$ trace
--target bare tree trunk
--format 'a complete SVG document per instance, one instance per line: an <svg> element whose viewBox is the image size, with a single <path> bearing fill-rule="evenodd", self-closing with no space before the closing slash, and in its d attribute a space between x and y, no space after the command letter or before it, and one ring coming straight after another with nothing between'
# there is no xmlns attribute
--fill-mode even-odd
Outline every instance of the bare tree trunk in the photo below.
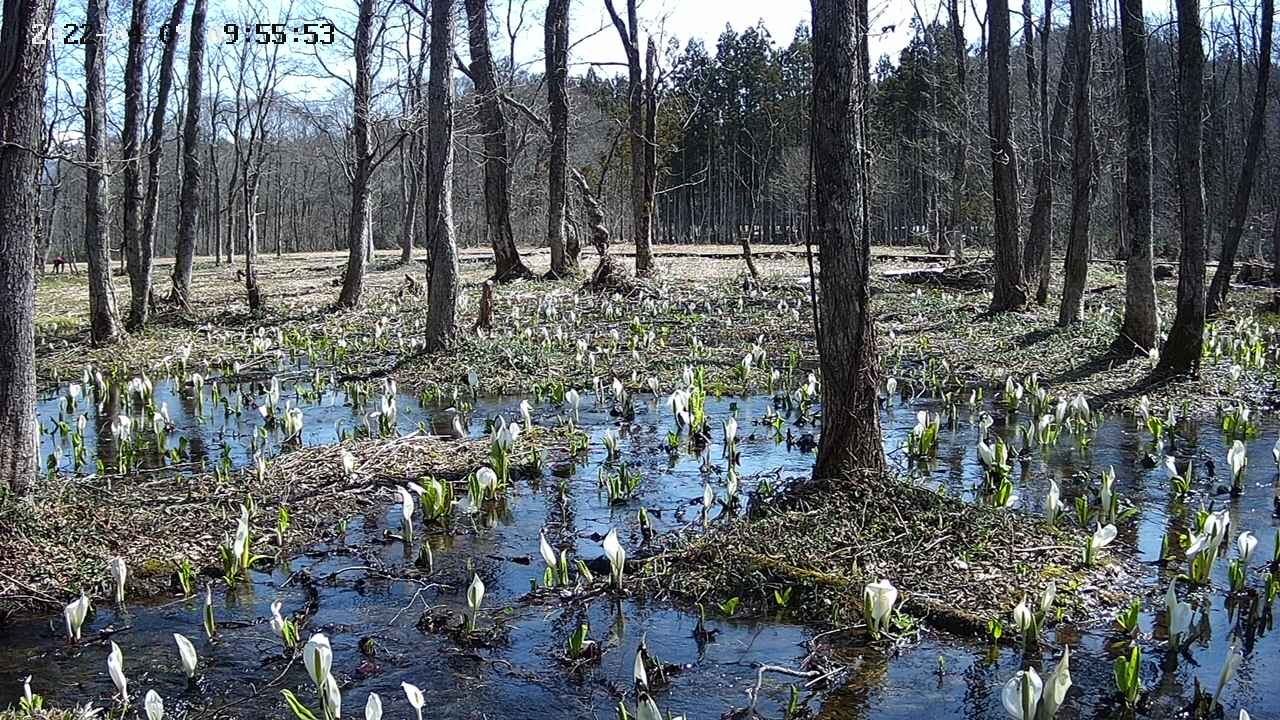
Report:
<svg viewBox="0 0 1280 720"><path fill-rule="evenodd" d="M141 167L142 142L141 129L144 99L143 72L144 37L147 14L147 0L132 0L132 8L124 83L124 112L121 149L123 157L123 233L122 242L128 261L128 271L131 295L126 327L131 330L141 328L145 323L148 313L151 278L152 250L148 241L142 235L142 220L144 201Z"/></svg>
<svg viewBox="0 0 1280 720"><path fill-rule="evenodd" d="M1262 22L1262 34L1258 57L1258 74L1242 167L1223 235L1223 242L1219 262L1212 279L1207 298L1207 315L1216 315L1228 294L1236 256L1246 220L1265 128L1265 118L1271 62L1274 19L1274 0L1263 0L1261 12Z"/></svg>
<svg viewBox="0 0 1280 720"><path fill-rule="evenodd" d="M489 42L486 0L465 0L471 61L469 73L475 84L485 152L483 160L485 224L494 253L496 267L494 281L505 282L534 277L532 273L523 263L516 247L510 220L510 199L509 154L506 123L497 87Z"/></svg>
<svg viewBox="0 0 1280 720"><path fill-rule="evenodd" d="M152 116L150 132L147 143L147 175L142 218L141 245L146 255L147 292L151 293L151 259L154 252L155 229L158 209L160 164L163 156L164 124L168 100L172 89L173 67L182 16L185 10L186 0L175 0L168 23L168 35L162 38L164 44L159 72L157 97Z"/></svg>
<svg viewBox="0 0 1280 720"><path fill-rule="evenodd" d="M1038 278L1036 300L1041 305L1047 304L1053 233L1053 179L1063 151L1065 129L1071 102L1076 52L1075 42L1069 32L1058 79L1051 123L1047 120L1048 62L1042 64L1041 81L1042 113L1042 132L1045 136L1036 168L1034 196L1028 239L1024 249L1024 266ZM1042 31L1043 39L1048 37L1048 22L1051 0L1047 0L1045 24ZM1042 45L1042 53L1047 57L1048 47L1046 39Z"/></svg>
<svg viewBox="0 0 1280 720"><path fill-rule="evenodd" d="M1074 69L1072 191L1072 202L1070 228L1064 268L1064 282L1058 324L1065 327L1083 320L1083 295L1087 280L1090 255L1090 213L1093 189L1094 146L1091 123L1091 100L1090 96L1092 4L1090 0L1071 0L1071 31L1078 49Z"/></svg>
<svg viewBox="0 0 1280 720"><path fill-rule="evenodd" d="M567 248L566 226L569 99L566 87L567 82L568 42L569 37L568 22L569 0L550 0L545 18L546 80L548 93L550 142L548 170L548 243L551 255L550 276L556 278L575 273L579 266L578 253Z"/></svg>
<svg viewBox="0 0 1280 720"><path fill-rule="evenodd" d="M428 93L429 153L428 189L430 202L427 220L433 228L430 237L431 253L428 280L429 286L425 344L428 351L439 351L451 345L458 336L457 308L460 289L458 256L453 224L452 192L453 172L453 88L450 62L454 40L453 0L431 0L430 83Z"/></svg>
<svg viewBox="0 0 1280 720"><path fill-rule="evenodd" d="M53 11L53 0L4 0L4 22L0 29L0 286L6 289L0 311L0 401L0 479L15 495L27 492L38 471L38 427L36 423L35 319L34 221L38 206L37 183L41 165L36 155L28 150L37 147L43 116L47 44L30 42L40 28L48 27Z"/></svg>
<svg viewBox="0 0 1280 720"><path fill-rule="evenodd" d="M870 244L863 217L865 170L862 160L862 122L866 90L855 45L865 41L866 27L855 15L855 4L864 5L866 0L812 0L814 77L811 122L811 147L814 188L810 233L819 249L822 288L818 300L819 329L817 334L822 375L823 427L813 477L828 478L850 474L854 469L883 470L884 458L878 411L878 368L869 287Z"/></svg>
<svg viewBox="0 0 1280 720"><path fill-rule="evenodd" d="M645 253L650 257L646 262L647 269L643 272L638 269L637 274L642 276L652 274L653 270L651 244L655 236L656 178L657 150L657 101L656 92L657 48L651 35L647 41L644 105L645 133L643 147L644 151L643 200L642 224L636 236L645 238ZM637 255L637 264L639 265L639 249Z"/></svg>
<svg viewBox="0 0 1280 720"><path fill-rule="evenodd" d="M951 28L954 61L958 88L959 121L954 152L949 215L949 231L952 236L951 250L954 260L958 263L964 261L964 230L963 205L966 183L966 170L968 150L968 133L969 119L967 85L967 44L961 24L959 10L960 0L949 0L948 9Z"/></svg>
<svg viewBox="0 0 1280 720"><path fill-rule="evenodd" d="M199 218L199 205L201 178L198 141L204 69L205 29L207 14L207 0L195 0L192 13L187 73L187 99L183 130L182 181L179 200L176 256L172 279L174 301L184 308L188 308L191 298L191 283ZM217 195L219 189L215 186L212 194ZM211 144L210 160L213 161Z"/></svg>
<svg viewBox="0 0 1280 720"><path fill-rule="evenodd" d="M337 303L339 307L353 308L359 305L367 261L372 254L368 247L370 240L369 213L369 182L372 166L369 119L372 76L370 64L375 0L360 0L354 39L355 80L353 87L353 113L351 134L352 162L351 191L351 204L348 220L348 244L349 254L340 295Z"/></svg>
<svg viewBox="0 0 1280 720"><path fill-rule="evenodd" d="M86 190L84 231L90 298L91 340L96 344L113 343L119 336L110 265L110 247L108 234L110 221L107 203L107 190L105 139L105 49L102 40L92 39L85 43L85 179ZM106 27L107 0L88 0L86 20L91 27Z"/></svg>
<svg viewBox="0 0 1280 720"><path fill-rule="evenodd" d="M636 275L647 276L653 272L651 227L648 218L648 209L652 199L646 199L645 158L647 152L645 145L647 136L645 126L644 82L640 54L636 0L627 0L627 21L623 21L616 11L612 0L605 0L606 7L627 55L629 72L628 93L629 122L628 126L631 156L631 197L633 230L636 250Z"/></svg>
<svg viewBox="0 0 1280 720"><path fill-rule="evenodd" d="M1181 373L1199 371L1205 322L1205 206L1201 160L1203 113L1203 77L1204 55L1199 3L1195 0L1177 0L1179 116L1177 139L1177 167L1182 250L1180 258L1176 314L1164 347L1157 370L1162 373Z"/></svg>
<svg viewBox="0 0 1280 720"><path fill-rule="evenodd" d="M1153 270L1152 224L1153 220L1151 171L1152 165L1151 116L1145 23L1142 0L1120 0L1119 6L1125 80L1126 138L1125 223L1129 242L1126 264L1126 292L1123 325L1112 349L1125 352L1142 352L1155 347L1158 336L1158 315Z"/></svg>
<svg viewBox="0 0 1280 720"><path fill-rule="evenodd" d="M1026 302L1026 293L1022 273L1020 250L1016 149L1011 138L1010 85L1010 24L1008 0L991 0L988 4L990 30L988 51L989 95L989 123L991 140L995 243L994 282L990 312L1001 312L1021 308Z"/></svg>

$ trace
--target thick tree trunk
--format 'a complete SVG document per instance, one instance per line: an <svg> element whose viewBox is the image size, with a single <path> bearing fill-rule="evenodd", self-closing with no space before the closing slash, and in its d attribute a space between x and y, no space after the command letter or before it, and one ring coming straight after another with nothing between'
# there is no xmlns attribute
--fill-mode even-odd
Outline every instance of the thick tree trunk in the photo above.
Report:
<svg viewBox="0 0 1280 720"><path fill-rule="evenodd" d="M545 72L548 93L550 142L548 169L548 224L547 239L551 255L550 276L558 278L577 272L579 265L578 253L567 248L566 227L569 99L567 91L568 21L569 0L550 0L546 11L545 28L546 65Z"/></svg>
<svg viewBox="0 0 1280 720"><path fill-rule="evenodd" d="M949 216L949 233L951 237L951 254L957 263L964 261L964 228L963 205L966 187L969 119L967 85L967 47L959 12L960 0L949 0L948 7L952 38L952 50L958 89L957 95L959 115L952 170Z"/></svg>
<svg viewBox="0 0 1280 720"><path fill-rule="evenodd" d="M612 0L605 0L606 7L623 45L628 59L628 92L630 159L630 178L632 223L636 252L636 275L647 276L653 272L652 242L649 208L653 198L646 196L645 158L647 153L646 144L644 85L639 46L638 20L636 9L636 0L627 0L628 19L624 22L615 10Z"/></svg>
<svg viewBox="0 0 1280 720"><path fill-rule="evenodd" d="M353 308L359 305L367 261L372 253L367 249L370 240L369 213L369 180L372 169L369 116L372 79L370 63L373 30L374 0L360 0L354 39L355 80L353 87L353 114L351 134L352 161L351 204L348 219L348 244L349 254L340 295L337 303L339 307Z"/></svg>
<svg viewBox="0 0 1280 720"><path fill-rule="evenodd" d="M1072 200L1070 227L1064 267L1064 284L1058 324L1063 327L1083 320L1083 296L1087 280L1090 255L1090 216L1093 188L1094 147L1091 124L1091 100L1090 96L1092 4L1090 0L1071 0L1071 31L1078 49L1074 70L1073 119Z"/></svg>
<svg viewBox="0 0 1280 720"><path fill-rule="evenodd" d="M244 234L244 275L247 300L250 312L254 316L259 315L263 308L263 301L256 273L256 263L258 247L257 215L256 208L258 196L257 179L246 174L242 189L243 204L245 221Z"/></svg>
<svg viewBox="0 0 1280 720"><path fill-rule="evenodd" d="M819 250L821 289L818 300L818 341L822 379L822 433L813 477L827 478L850 474L854 469L883 470L884 458L878 411L878 369L869 287L870 244L863 217L865 170L862 160L862 122L866 92L855 46L866 33L866 27L859 22L853 6L866 0L812 0L814 74L811 137L815 188L810 233Z"/></svg>
<svg viewBox="0 0 1280 720"><path fill-rule="evenodd" d="M487 15L487 0L465 0L471 61L470 74L475 84L485 153L483 158L485 225L494 253L496 268L494 278L498 283L533 277L532 273L522 262L514 240L510 217L510 165L506 122L498 91L490 48Z"/></svg>
<svg viewBox="0 0 1280 720"><path fill-rule="evenodd" d="M1126 265L1126 292L1123 324L1113 349L1124 352L1142 352L1156 347L1158 335L1158 315L1153 270L1152 222L1153 222L1151 116L1145 23L1142 0L1120 0L1119 10L1123 52L1126 123L1126 144L1125 217L1128 246Z"/></svg>
<svg viewBox="0 0 1280 720"><path fill-rule="evenodd" d="M1041 94L1046 106L1042 108L1042 132L1048 139L1043 140L1040 155L1037 161L1033 204L1028 239L1024 249L1024 268L1033 273L1037 280L1036 300L1040 305L1047 304L1053 231L1053 179L1063 151L1065 129L1071 102L1076 52L1074 39L1068 34L1056 89L1051 122L1047 120L1048 62L1042 63L1041 82ZM1047 43L1042 48L1047 58ZM1042 31L1045 38L1049 35Z"/></svg>
<svg viewBox="0 0 1280 720"><path fill-rule="evenodd" d="M990 30L988 51L989 95L989 129L991 140L995 250L993 295L990 312L1000 312L1021 308L1026 302L1026 292L1023 280L1020 251L1016 148L1012 143L1010 99L1010 24L1008 0L991 0L988 4Z"/></svg>
<svg viewBox="0 0 1280 720"><path fill-rule="evenodd" d="M132 0L132 7L124 81L124 111L121 148L123 159L123 232L122 243L126 254L131 295L126 327L132 330L143 327L147 318L149 305L153 248L142 233L142 219L145 199L141 166L142 145L141 128L144 101L143 76L143 56L146 49L144 40L148 0Z"/></svg>
<svg viewBox="0 0 1280 720"><path fill-rule="evenodd" d="M431 225L428 306L425 343L427 351L443 350L454 342L458 334L457 309L459 293L459 264L453 224L452 192L453 172L453 92L451 58L453 46L454 26L452 0L431 0L430 84L428 94L429 152L428 190L430 201L427 220Z"/></svg>
<svg viewBox="0 0 1280 720"><path fill-rule="evenodd" d="M115 342L119 334L110 265L110 248L108 235L110 220L107 204L107 167L105 129L105 42L97 40L85 42L85 182L86 190L84 232L90 299L91 338L95 345ZM106 27L107 0L88 0L86 20L93 27Z"/></svg>
<svg viewBox="0 0 1280 720"><path fill-rule="evenodd" d="M1176 313L1157 368L1161 373L1181 373L1199 371L1205 321L1205 207L1202 166L1203 80L1204 55L1199 3L1195 0L1177 0L1179 117L1177 136L1177 169L1182 250L1180 259Z"/></svg>
<svg viewBox="0 0 1280 720"><path fill-rule="evenodd" d="M183 131L182 179L179 199L175 265L172 278L172 300L187 309L191 299L191 283L199 218L201 190L201 174L198 141L204 69L205 29L207 14L207 0L195 0L192 13L187 73L187 95ZM219 189L215 186L212 191L216 195Z"/></svg>
<svg viewBox="0 0 1280 720"><path fill-rule="evenodd" d="M1235 259L1248 215L1248 210L1264 134L1269 78L1272 64L1270 60L1273 36L1274 16L1274 0L1263 0L1261 12L1262 24L1262 34L1259 50L1258 75L1242 166L1224 231L1219 263L1212 278L1207 298L1207 315L1215 315L1228 295Z"/></svg>
<svg viewBox="0 0 1280 720"><path fill-rule="evenodd" d="M6 290L0 310L0 389L0 482L16 495L26 492L38 472L38 428L36 422L35 323L34 221L38 208L37 182L42 162L29 150L39 145L38 135L42 126L45 86L45 69L48 45L29 42L39 28L47 28L53 13L53 0L4 0L4 22L0 29L0 238L0 286Z"/></svg>

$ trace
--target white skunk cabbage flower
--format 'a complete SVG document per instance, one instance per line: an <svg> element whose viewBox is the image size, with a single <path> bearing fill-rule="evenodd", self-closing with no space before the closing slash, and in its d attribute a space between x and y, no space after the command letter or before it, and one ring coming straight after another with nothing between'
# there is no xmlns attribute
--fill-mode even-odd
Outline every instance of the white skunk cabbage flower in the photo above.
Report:
<svg viewBox="0 0 1280 720"><path fill-rule="evenodd" d="M990 446L980 437L977 445L977 449L980 460L985 467L993 467L996 463L996 459L994 449Z"/></svg>
<svg viewBox="0 0 1280 720"><path fill-rule="evenodd" d="M1060 515L1064 508L1060 495L1060 489L1056 481L1051 479L1045 505L1046 510L1046 514L1051 520L1055 520Z"/></svg>
<svg viewBox="0 0 1280 720"><path fill-rule="evenodd" d="M1115 538L1118 532L1116 528L1112 523L1105 526L1100 525L1091 537L1089 541L1092 550L1096 551L1109 545Z"/></svg>
<svg viewBox="0 0 1280 720"><path fill-rule="evenodd" d="M615 429L611 428L606 432L602 438L602 443L610 456L617 455L619 446L619 438Z"/></svg>
<svg viewBox="0 0 1280 720"><path fill-rule="evenodd" d="M702 503L704 511L709 511L715 502L715 492L709 483L704 481L704 486L703 490Z"/></svg>
<svg viewBox="0 0 1280 720"><path fill-rule="evenodd" d="M1013 616L1015 624L1019 631L1024 633L1034 625L1034 617L1031 609L1026 605L1025 595L1013 611Z"/></svg>
<svg viewBox="0 0 1280 720"><path fill-rule="evenodd" d="M415 502L413 496L407 489L402 486L396 486L401 502L402 527L407 537L412 534L412 523L415 510Z"/></svg>
<svg viewBox="0 0 1280 720"><path fill-rule="evenodd" d="M339 685L333 676L330 674L325 677L322 688L324 700L324 707L326 716L336 719L341 717L341 697Z"/></svg>
<svg viewBox="0 0 1280 720"><path fill-rule="evenodd" d="M312 635L306 644L303 651L304 663L308 673L318 690L322 690L325 680L330 674L332 663L332 652L329 640L322 632Z"/></svg>
<svg viewBox="0 0 1280 720"><path fill-rule="evenodd" d="M125 595L125 588L127 576L127 567L123 558L119 557L113 557L108 562L109 570L114 582L115 590L115 599L118 604L124 603Z"/></svg>
<svg viewBox="0 0 1280 720"><path fill-rule="evenodd" d="M68 639L78 642L81 638L81 629L89 611L91 604L89 598L82 592L81 597L64 607L64 617Z"/></svg>
<svg viewBox="0 0 1280 720"><path fill-rule="evenodd" d="M656 397L659 394L660 388L659 380L655 377L649 377L646 382L651 394Z"/></svg>
<svg viewBox="0 0 1280 720"><path fill-rule="evenodd" d="M1047 585L1042 595L1040 603L1040 609L1041 613L1046 613L1051 609L1056 598L1056 582L1050 581Z"/></svg>
<svg viewBox="0 0 1280 720"><path fill-rule="evenodd" d="M889 377L886 382L886 395L891 397L896 394L897 388L897 380L893 377Z"/></svg>
<svg viewBox="0 0 1280 720"><path fill-rule="evenodd" d="M1237 547L1242 564L1247 564L1250 560L1253 553L1257 545L1257 540L1253 533L1249 531L1245 531L1240 534L1237 540Z"/></svg>
<svg viewBox="0 0 1280 720"><path fill-rule="evenodd" d="M164 716L164 707L162 699L153 688L146 693L144 703L146 716L148 720L161 720Z"/></svg>
<svg viewBox="0 0 1280 720"><path fill-rule="evenodd" d="M1169 642L1174 646L1178 645L1187 635L1190 629L1192 620L1192 608L1188 603L1179 601L1176 592L1175 581L1171 581L1165 597L1168 624Z"/></svg>
<svg viewBox="0 0 1280 720"><path fill-rule="evenodd" d="M610 564L613 584L617 588L621 588L626 555L625 551L619 543L616 530L611 529L602 542L602 547Z"/></svg>
<svg viewBox="0 0 1280 720"><path fill-rule="evenodd" d="M1234 482L1238 483L1247 464L1246 446L1239 440L1235 440L1227 455L1228 462L1231 469Z"/></svg>
<svg viewBox="0 0 1280 720"><path fill-rule="evenodd" d="M110 677L121 697L122 703L126 706L129 704L127 679L123 670L123 655L121 649L113 640L111 643L111 650L108 656L107 664Z"/></svg>
<svg viewBox="0 0 1280 720"><path fill-rule="evenodd" d="M888 579L882 579L877 582L868 584L864 588L863 598L864 608L864 613L867 617L873 633L877 635L883 627L885 621L889 616L898 597L898 591Z"/></svg>
<svg viewBox="0 0 1280 720"><path fill-rule="evenodd" d="M285 620L281 613L282 605L282 601L276 600L270 606L272 617L270 624L272 631L279 637L283 639Z"/></svg>
<svg viewBox="0 0 1280 720"><path fill-rule="evenodd" d="M1005 684L1001 696L1003 705L1007 713L1015 720L1035 720L1043 690L1043 682L1032 667L1031 669L1019 672Z"/></svg>
<svg viewBox="0 0 1280 720"><path fill-rule="evenodd" d="M349 451L344 448L341 452L341 459L344 475L349 477L354 474L356 459L354 455Z"/></svg>
<svg viewBox="0 0 1280 720"><path fill-rule="evenodd" d="M522 400L520 404L519 409L523 419L524 425L524 429L527 431L531 430L532 426L531 415L531 406L528 400Z"/></svg>
<svg viewBox="0 0 1280 720"><path fill-rule="evenodd" d="M545 535L545 530L540 532L539 547L540 554L546 566L554 572L557 566L557 557L553 549L548 542Z"/></svg>
<svg viewBox="0 0 1280 720"><path fill-rule="evenodd" d="M414 708L418 720L422 720L422 709L425 703L425 699L422 691L416 686L412 684L402 682L402 688L410 705Z"/></svg>
<svg viewBox="0 0 1280 720"><path fill-rule="evenodd" d="M570 389L565 394L564 398L572 410L575 423L578 420L579 416L580 395L576 389Z"/></svg>
<svg viewBox="0 0 1280 720"><path fill-rule="evenodd" d="M369 693L365 707L365 720L381 720L383 715L382 703L380 697L377 693Z"/></svg>
<svg viewBox="0 0 1280 720"><path fill-rule="evenodd" d="M174 633L173 637L178 648L179 652L181 667L188 678L194 678L198 667L198 658L195 647L191 641L182 634Z"/></svg>
<svg viewBox="0 0 1280 720"><path fill-rule="evenodd" d="M1042 692L1040 712L1043 720L1052 720L1056 714L1072 684L1069 666L1070 654L1069 646L1064 645L1062 656L1046 679Z"/></svg>
<svg viewBox="0 0 1280 720"><path fill-rule="evenodd" d="M466 595L467 603L473 614L473 615L479 612L486 590L485 585L479 575L475 574L472 581L469 586Z"/></svg>
<svg viewBox="0 0 1280 720"><path fill-rule="evenodd" d="M736 438L738 430L738 421L732 416L730 416L723 421L723 429L725 437L725 445L732 446L736 444Z"/></svg>
<svg viewBox="0 0 1280 720"><path fill-rule="evenodd" d="M1226 685L1230 682L1239 666L1243 660L1243 654L1236 643L1232 642L1220 673L1217 688L1214 695L1214 701L1217 701Z"/></svg>
<svg viewBox="0 0 1280 720"><path fill-rule="evenodd" d="M647 690L649 685L648 680L647 671L644 660L644 644L643 639L635 654L633 664L633 679L636 687Z"/></svg>

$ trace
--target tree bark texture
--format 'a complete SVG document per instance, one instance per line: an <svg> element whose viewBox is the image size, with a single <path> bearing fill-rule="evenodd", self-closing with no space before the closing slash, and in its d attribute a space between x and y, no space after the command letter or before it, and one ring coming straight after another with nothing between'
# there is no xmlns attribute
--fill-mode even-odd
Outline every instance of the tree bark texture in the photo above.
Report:
<svg viewBox="0 0 1280 720"><path fill-rule="evenodd" d="M0 411L0 484L18 495L28 490L38 471L38 428L36 422L35 322L34 222L39 208L37 185L42 161L28 149L38 147L42 125L48 45L29 42L37 27L47 27L53 12L53 0L4 0L4 23L0 28L0 235L0 291L5 299L0 308Z"/></svg>
<svg viewBox="0 0 1280 720"><path fill-rule="evenodd" d="M1058 324L1065 327L1083 320L1083 296L1087 281L1090 256L1090 213L1093 189L1094 146L1091 123L1091 107L1090 86L1092 58L1091 45L1092 23L1092 4L1090 0L1071 0L1071 31L1078 49L1074 66L1073 119L1072 201L1069 235L1064 266L1064 282Z"/></svg>
<svg viewBox="0 0 1280 720"><path fill-rule="evenodd" d="M1142 0L1120 0L1119 6L1124 72L1126 127L1126 176L1124 188L1128 247L1126 263L1126 288L1124 318L1114 349L1129 352L1142 352L1155 347L1159 333L1157 300L1153 272L1152 226L1153 222L1151 114L1145 21Z"/></svg>
<svg viewBox="0 0 1280 720"><path fill-rule="evenodd" d="M105 43L92 39L85 43L85 209L84 232L90 299L91 340L97 345L113 343L119 336L114 289L111 276L109 234L110 219L107 204L107 167L105 127ZM87 0L86 20L92 27L105 27L107 16L107 0Z"/></svg>
<svg viewBox="0 0 1280 720"><path fill-rule="evenodd" d="M131 295L126 327L130 329L141 329L147 319L150 295L152 256L152 245L142 234L142 218L145 199L141 166L142 146L141 130L144 100L143 77L143 58L145 51L145 35L148 0L132 0L132 8L124 80L124 110L121 147L123 158L123 232L122 243L126 257Z"/></svg>
<svg viewBox="0 0 1280 720"><path fill-rule="evenodd" d="M351 132L352 171L351 176L351 203L348 219L348 259L338 303L339 307L352 308L359 306L367 262L371 254L367 249L369 241L369 182L373 164L370 152L370 130L369 119L372 77L370 64L375 0L360 0L356 27L353 40L355 68L353 91L353 112Z"/></svg>
<svg viewBox="0 0 1280 720"><path fill-rule="evenodd" d="M547 240L551 255L551 277L561 277L577 272L579 265L577 249L568 247L566 228L569 100L567 90L569 29L568 24L569 0L549 0L545 21L545 45L546 49L545 72L548 93L550 142L548 168L548 231Z"/></svg>
<svg viewBox="0 0 1280 720"><path fill-rule="evenodd" d="M1042 116L1042 130L1047 136L1036 164L1036 171L1033 206L1029 223L1029 235L1024 250L1024 267L1034 273L1037 280L1036 300L1040 305L1047 304L1053 239L1053 178L1063 152L1065 130L1071 103L1076 51L1074 39L1068 34L1056 89L1051 120L1047 128L1043 128L1046 119ZM1041 84L1042 97L1047 100L1047 62L1042 65ZM1042 112L1049 113L1046 106ZM1046 51L1048 45L1041 45Z"/></svg>
<svg viewBox="0 0 1280 720"><path fill-rule="evenodd" d="M182 17L185 11L186 0L175 0L168 23L169 33L164 42L159 73L156 103L153 109L149 134L147 141L147 171L141 235L143 249L152 249L147 251L147 281L149 301L151 292L151 257L153 253L159 194L160 166L163 156L164 126L168 100L173 86L173 68Z"/></svg>
<svg viewBox="0 0 1280 720"><path fill-rule="evenodd" d="M1206 253L1202 155L1203 93L1204 54L1199 3L1195 0L1177 0L1179 119L1177 134L1177 163L1180 222L1182 245L1179 270L1176 313L1157 368L1161 373L1182 373L1198 371L1201 359L1206 306L1205 289Z"/></svg>
<svg viewBox="0 0 1280 720"><path fill-rule="evenodd" d="M855 46L855 35L864 37L867 29L858 22L853 0L812 0L814 76L811 121L811 145L814 186L810 234L819 250L821 288L818 300L819 328L818 339L822 377L822 431L814 473L815 479L846 475L856 469L883 470L884 458L878 411L878 367L869 289L870 242L862 221L865 175L860 151L865 92Z"/></svg>
<svg viewBox="0 0 1280 720"><path fill-rule="evenodd" d="M1012 141L1010 98L1010 22L1008 0L992 0L988 3L989 23L988 65L989 81L989 130L991 138L995 248L993 295L990 312L1000 312L1021 308L1026 302L1026 291L1023 283L1019 227L1016 150Z"/></svg>
<svg viewBox="0 0 1280 720"><path fill-rule="evenodd" d="M606 7L623 45L628 61L628 92L631 199L637 275L646 276L653 272L652 242L649 210L651 199L646 199L645 165L646 143L644 85L639 46L638 21L636 9L636 0L627 0L627 21L623 21L616 11L612 0L605 0Z"/></svg>
<svg viewBox="0 0 1280 720"><path fill-rule="evenodd" d="M187 95L183 131L182 180L179 199L179 222L177 231L176 254L172 279L174 301L186 308L191 300L191 283L200 208L200 187L202 182L198 143L204 69L205 31L207 16L207 0L195 0L192 11L187 73ZM213 193L218 194L215 186Z"/></svg>
<svg viewBox="0 0 1280 720"><path fill-rule="evenodd" d="M454 25L452 0L431 0L430 86L428 92L429 154L428 188L430 201L427 221L432 225L427 324L425 343L428 351L442 350L454 342L458 334L457 309L459 293L459 264L453 224L452 192L453 170L453 91L451 59L453 45Z"/></svg>
<svg viewBox="0 0 1280 720"><path fill-rule="evenodd" d="M952 37L952 49L958 88L960 126L956 135L952 170L949 218L950 232L952 236L952 255L956 262L962 262L964 258L964 229L963 206L966 186L968 146L968 130L969 120L967 89L967 46L960 20L960 0L949 0L948 8Z"/></svg>

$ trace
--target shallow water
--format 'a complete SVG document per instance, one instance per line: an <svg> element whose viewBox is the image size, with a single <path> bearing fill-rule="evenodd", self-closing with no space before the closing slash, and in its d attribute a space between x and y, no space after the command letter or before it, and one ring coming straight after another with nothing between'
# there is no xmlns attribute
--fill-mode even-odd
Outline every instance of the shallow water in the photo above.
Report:
<svg viewBox="0 0 1280 720"><path fill-rule="evenodd" d="M693 718L713 718L745 705L759 664L799 667L810 632L777 618L727 619L712 613L707 624L720 632L712 644L695 641L696 612L664 603L595 599L567 606L531 603L524 595L542 572L537 535L545 526L553 543L584 559L600 557L599 536L616 527L630 555L643 543L636 515L643 505L658 532L699 524L703 475L700 459L682 453L673 463L663 445L672 419L647 393L637 394L635 420L622 428L621 459L644 474L638 500L613 506L598 488L596 472L606 457L599 438L619 421L585 392L579 423L592 437L590 455L570 476L565 507L556 501L558 477L514 484L504 511L473 532L431 537L436 573L422 580L384 579L371 565L395 575L417 554L383 538L383 530L398 531L400 507L392 500L365 519L353 518L346 540L310 549L270 573L257 573L231 597L214 592L220 637L205 642L198 602L131 603L121 612L103 603L84 628L88 641L73 649L64 645L61 617L20 618L0 630L0 707L16 701L24 675L54 704L108 702L113 689L105 669L107 635L121 645L135 701L152 686L164 697L171 717L280 717L286 712L276 686L253 698L254 688L286 670L267 621L271 601L282 600L287 615L312 597L319 608L302 635L322 631L330 635L347 716L359 715L368 691L381 693L390 718L408 714L399 683L417 683L427 694L429 717L609 717L630 680L634 650L643 635L653 655L689 667L655 695L661 708ZM1277 520L1272 513L1277 478L1270 450L1277 428L1268 424L1249 446L1249 482L1242 497L1214 496L1202 462L1198 494L1184 506L1171 500L1165 469L1142 467L1150 439L1127 418L1108 418L1084 453L1065 435L1051 452L1034 451L1018 479L1018 504L1038 515L1050 476L1058 479L1066 503L1096 479L1107 465L1116 468L1116 492L1139 509L1109 551L1133 553L1149 570L1148 586L1158 594L1181 562L1165 570L1155 565L1164 533L1182 529L1201 498L1232 509L1232 538L1246 528L1258 535L1255 565L1271 557ZM811 709L839 718L1004 717L999 698L1002 684L1024 665L1022 651L927 633L920 643L887 656L876 650L859 651L845 684L817 696L801 695ZM1162 670L1163 652L1151 640L1159 601L1144 601L1143 683L1154 690L1144 717L1166 717L1190 700L1193 680L1213 690L1233 626L1225 606L1226 559L1215 566L1213 591L1196 593L1206 611L1199 638L1173 671ZM752 423L773 403L765 396L708 401L713 431L711 482L724 494L720 420L738 407L744 494L765 477L771 483L808 474L814 457L774 440L772 430ZM186 435L192 463L247 465L254 455L248 441L263 422L253 409L227 417L206 407L204 421L196 417L189 393L160 381L155 400L170 403L172 448ZM1071 644L1074 687L1058 717L1111 717L1114 710L1107 626L1063 627L1047 637L1040 667L1046 673L1057 660L1059 643ZM441 633L419 631L414 624L428 606L460 611L469 567L475 567L488 587L486 610L505 609L506 641L491 648L462 648ZM1280 718L1280 648L1274 632L1263 632L1245 646L1245 661L1220 698L1229 718L1246 707L1254 718ZM953 428L944 423L937 461L911 470L925 481L972 500L982 472L973 449L978 431L965 411ZM306 411L305 445L333 442L340 431L363 425L366 406L338 388L302 403L287 384L283 392ZM580 677L570 677L560 659L568 635L583 619L608 649L600 666ZM927 399L907 405L891 402L882 415L889 458L906 468L902 445L919 409L932 407ZM1223 477L1226 453L1220 430L1185 427L1173 450L1212 459ZM454 412L400 395L399 431L449 427ZM766 674L758 709L769 717L781 717L794 678ZM201 657L201 681L189 689L177 665L173 631L192 638ZM470 434L481 434L487 417L518 417L518 399L482 400L467 419ZM110 403L98 422L90 410L85 445L111 458ZM315 696L300 662L286 671L283 683L315 708ZM535 423L558 423L562 408L535 403ZM58 396L40 404L46 428L59 411ZM279 435L272 431L258 447L268 455L278 450ZM370 637L378 649L368 658L357 646ZM48 455L60 440L46 435L43 448ZM60 468L71 471L70 453L62 451ZM302 583L296 574L304 569L315 582ZM1253 571L1250 584L1260 586L1261 572ZM1012 427L993 427L1013 439Z"/></svg>

